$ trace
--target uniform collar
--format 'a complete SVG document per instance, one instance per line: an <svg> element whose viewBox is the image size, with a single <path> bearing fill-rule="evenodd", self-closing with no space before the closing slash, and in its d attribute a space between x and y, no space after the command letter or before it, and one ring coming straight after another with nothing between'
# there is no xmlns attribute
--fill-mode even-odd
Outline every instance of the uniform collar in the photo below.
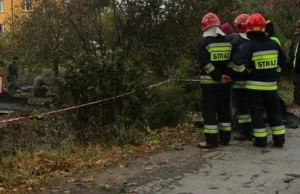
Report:
<svg viewBox="0 0 300 194"><path fill-rule="evenodd" d="M244 39L249 40L249 38L248 38L246 33L239 33L240 36Z"/></svg>
<svg viewBox="0 0 300 194"><path fill-rule="evenodd" d="M203 33L203 37L217 37L218 35L225 36L225 33L223 32L219 26L215 26L213 27L212 27L207 30Z"/></svg>

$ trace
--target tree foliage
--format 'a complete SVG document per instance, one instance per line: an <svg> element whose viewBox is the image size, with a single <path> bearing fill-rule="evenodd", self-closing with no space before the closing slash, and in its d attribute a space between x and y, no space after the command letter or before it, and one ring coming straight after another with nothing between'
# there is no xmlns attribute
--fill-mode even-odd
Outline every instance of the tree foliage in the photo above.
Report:
<svg viewBox="0 0 300 194"><path fill-rule="evenodd" d="M44 67L52 68L57 77L58 93L61 106L84 103L109 97L134 90L137 91L137 95L129 98L111 101L100 106L93 106L80 109L69 117L79 132L85 128L89 128L95 131L106 131L103 126L111 125L117 122L121 122L126 125L139 125L142 129L147 126L156 127L176 124L187 111L193 102L174 97L176 92L182 96L184 87L165 89L153 94L145 86L164 79L180 76L185 76L188 71L190 76L198 76L197 71L192 71L196 63L194 56L194 50L201 35L201 22L203 15L209 12L216 12L222 21L232 21L241 3L236 0L214 0L210 1L180 0L85 0L59 1L47 0L33 0L34 9L26 15L21 15L15 20L13 25L14 29L3 38L7 44L11 53L17 53L23 61L24 69L29 75L33 75ZM199 91L190 91L187 95L198 96ZM163 113L166 119L158 118ZM186 95L185 99L191 99ZM181 105L175 106L176 102ZM174 99L166 101L170 98Z"/></svg>

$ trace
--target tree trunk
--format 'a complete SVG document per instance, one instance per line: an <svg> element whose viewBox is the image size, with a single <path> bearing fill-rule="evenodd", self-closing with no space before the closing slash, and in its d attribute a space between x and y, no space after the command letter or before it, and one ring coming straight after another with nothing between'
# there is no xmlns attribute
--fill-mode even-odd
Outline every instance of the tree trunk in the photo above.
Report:
<svg viewBox="0 0 300 194"><path fill-rule="evenodd" d="M59 77L59 60L58 59L54 59L53 62L53 70L55 77Z"/></svg>

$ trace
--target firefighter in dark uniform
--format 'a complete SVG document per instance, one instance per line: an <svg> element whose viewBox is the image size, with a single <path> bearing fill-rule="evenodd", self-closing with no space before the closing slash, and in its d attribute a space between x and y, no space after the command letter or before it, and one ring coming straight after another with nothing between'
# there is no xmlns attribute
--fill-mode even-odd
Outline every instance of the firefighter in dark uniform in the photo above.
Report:
<svg viewBox="0 0 300 194"><path fill-rule="evenodd" d="M268 116L270 126L272 130L273 139L275 147L283 147L285 140L285 135L286 129L282 122L282 118L277 91L277 72L276 70L278 66L283 67L286 61L286 57L280 46L270 39L269 39L265 33L266 22L264 18L261 14L255 13L250 16L247 21L247 36L250 40L244 43L239 50L233 57L234 69L235 71L243 74L247 74L247 78L245 87L248 91L250 97L249 99L253 131L253 135L255 139L255 145L259 147L265 147L267 143L267 131L264 119L264 109L266 109Z"/></svg>
<svg viewBox="0 0 300 194"><path fill-rule="evenodd" d="M265 31L267 36L277 44L280 46L281 46L281 42L279 38L276 36L275 35L275 29L274 25L271 21L267 21L267 23ZM279 98L281 110L282 115L284 120L287 118L285 118L287 110L286 105L286 104L283 99L279 96ZM280 82L280 75L282 71L281 67L279 66L277 67L278 77L278 82Z"/></svg>
<svg viewBox="0 0 300 194"><path fill-rule="evenodd" d="M267 35L270 39L274 41L280 46L281 46L281 43L278 37L275 36L275 29L274 25L271 21L267 21L266 27L265 31Z"/></svg>
<svg viewBox="0 0 300 194"><path fill-rule="evenodd" d="M237 118L238 128L240 131L240 136L235 139L242 140L248 140L252 141L252 133L251 120L249 100L249 96L248 92L245 87L246 77L241 75L242 74L239 74L234 77L233 88L234 103L235 111ZM241 14L235 19L234 24L235 31L237 35L232 41L233 48L232 53L232 55L237 52L242 44L249 40L246 33L247 29L246 22L250 15L246 14Z"/></svg>
<svg viewBox="0 0 300 194"><path fill-rule="evenodd" d="M231 91L230 77L226 73L229 68L229 63L231 56L232 45L226 37L224 32L220 28L221 23L218 17L212 13L208 13L202 18L203 37L198 46L197 53L201 66L202 71L201 71L202 101L204 124L205 142L199 143L198 147L203 148L210 148L217 147L219 142L224 145L228 145L230 141L231 131L231 109L230 105Z"/></svg>
<svg viewBox="0 0 300 194"><path fill-rule="evenodd" d="M290 60L289 63L293 67L294 71L294 95L293 93L294 101L294 105L300 106L300 50L299 46L300 42L300 20L295 23L296 31L293 36L292 43L290 48L289 59Z"/></svg>
<svg viewBox="0 0 300 194"><path fill-rule="evenodd" d="M277 44L280 46L281 46L281 43L278 37L275 36L275 30L274 25L271 21L267 21L265 32L267 36ZM280 74L282 70L280 66L278 66L277 69L278 75ZM278 77L279 79L279 76Z"/></svg>

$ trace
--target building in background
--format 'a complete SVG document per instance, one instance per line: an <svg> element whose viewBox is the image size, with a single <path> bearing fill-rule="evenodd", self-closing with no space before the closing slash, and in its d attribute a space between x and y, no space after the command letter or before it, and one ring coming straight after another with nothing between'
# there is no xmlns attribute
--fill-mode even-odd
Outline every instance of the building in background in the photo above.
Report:
<svg viewBox="0 0 300 194"><path fill-rule="evenodd" d="M8 30L13 29L15 17L16 17L21 14L25 14L32 9L32 0L0 0L0 35L3 35L7 29Z"/></svg>

